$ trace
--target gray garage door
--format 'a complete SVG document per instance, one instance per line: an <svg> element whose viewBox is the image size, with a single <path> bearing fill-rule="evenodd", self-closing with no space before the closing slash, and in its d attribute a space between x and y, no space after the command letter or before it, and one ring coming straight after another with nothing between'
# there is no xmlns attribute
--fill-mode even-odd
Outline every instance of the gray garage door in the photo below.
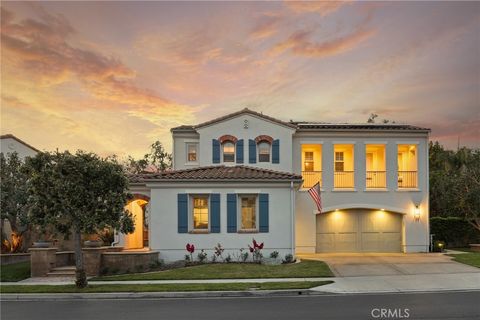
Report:
<svg viewBox="0 0 480 320"><path fill-rule="evenodd" d="M400 214L383 211L379 211L362 209L337 211L317 215L317 241L316 248L317 252L401 252L402 231L402 217Z"/></svg>

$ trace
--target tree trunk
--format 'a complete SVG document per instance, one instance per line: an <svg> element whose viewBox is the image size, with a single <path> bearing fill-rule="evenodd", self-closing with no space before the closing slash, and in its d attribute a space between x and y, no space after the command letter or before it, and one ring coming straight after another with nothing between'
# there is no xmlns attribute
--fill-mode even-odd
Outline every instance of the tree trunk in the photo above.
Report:
<svg viewBox="0 0 480 320"><path fill-rule="evenodd" d="M84 269L83 260L81 237L81 233L79 229L75 229L74 234L75 255L76 273L76 285L78 288L82 288L86 287L88 283Z"/></svg>

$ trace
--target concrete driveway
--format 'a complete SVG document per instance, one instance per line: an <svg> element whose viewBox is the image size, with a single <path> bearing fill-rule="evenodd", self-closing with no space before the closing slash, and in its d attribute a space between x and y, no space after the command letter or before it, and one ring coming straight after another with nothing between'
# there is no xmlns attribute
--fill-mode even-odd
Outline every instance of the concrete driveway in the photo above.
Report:
<svg viewBox="0 0 480 320"><path fill-rule="evenodd" d="M299 254L298 257L313 260L320 260L326 262L337 277L385 276L394 275L411 275L434 274L480 273L480 269L452 261L452 258L440 253L413 253L407 254L397 253L352 253L344 254L336 253L334 254Z"/></svg>

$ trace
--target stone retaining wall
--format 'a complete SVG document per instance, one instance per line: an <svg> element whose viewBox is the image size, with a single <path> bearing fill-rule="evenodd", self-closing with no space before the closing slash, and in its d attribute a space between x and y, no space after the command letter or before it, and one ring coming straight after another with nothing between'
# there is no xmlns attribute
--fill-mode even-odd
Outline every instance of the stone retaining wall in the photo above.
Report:
<svg viewBox="0 0 480 320"><path fill-rule="evenodd" d="M30 261L30 253L15 253L13 254L0 254L0 265L7 265L26 261Z"/></svg>
<svg viewBox="0 0 480 320"><path fill-rule="evenodd" d="M158 262L159 256L159 252L155 251L136 252L128 251L122 251L120 252L106 252L102 254L101 271L106 272L106 271L115 273L118 272L124 273L125 272L139 272L147 270L152 263Z"/></svg>

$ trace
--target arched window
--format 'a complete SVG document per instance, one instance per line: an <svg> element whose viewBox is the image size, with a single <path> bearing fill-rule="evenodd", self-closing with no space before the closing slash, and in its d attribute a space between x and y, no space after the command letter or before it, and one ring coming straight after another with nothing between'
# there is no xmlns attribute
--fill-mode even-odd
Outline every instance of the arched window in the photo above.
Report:
<svg viewBox="0 0 480 320"><path fill-rule="evenodd" d="M271 145L270 143L266 141L263 141L258 144L259 163L260 162L270 162Z"/></svg>
<svg viewBox="0 0 480 320"><path fill-rule="evenodd" d="M226 141L222 143L223 158L223 162L234 162L235 160L235 144L231 141Z"/></svg>

